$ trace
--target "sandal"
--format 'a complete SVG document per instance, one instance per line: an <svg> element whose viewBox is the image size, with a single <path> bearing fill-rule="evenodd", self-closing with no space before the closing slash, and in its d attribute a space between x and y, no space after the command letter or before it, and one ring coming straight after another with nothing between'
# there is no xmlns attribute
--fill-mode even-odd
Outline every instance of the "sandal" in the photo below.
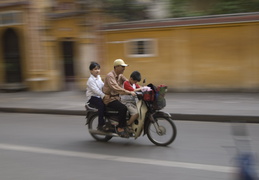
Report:
<svg viewBox="0 0 259 180"><path fill-rule="evenodd" d="M121 137L125 138L129 138L129 135L126 130L125 130L121 132L120 133L117 129L117 134Z"/></svg>
<svg viewBox="0 0 259 180"><path fill-rule="evenodd" d="M126 130L130 133L134 133L134 131L131 125L128 125L126 128Z"/></svg>

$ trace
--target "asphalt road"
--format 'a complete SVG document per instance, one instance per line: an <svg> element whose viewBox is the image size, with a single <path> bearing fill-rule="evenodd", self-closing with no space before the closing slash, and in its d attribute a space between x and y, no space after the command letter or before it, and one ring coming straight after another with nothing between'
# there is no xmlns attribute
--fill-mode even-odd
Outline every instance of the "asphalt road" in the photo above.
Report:
<svg viewBox="0 0 259 180"><path fill-rule="evenodd" d="M12 179L26 180L30 179L37 180L55 179L56 180L81 180L85 179L94 180L96 179L117 180L147 179L152 180L162 179L187 180L228 180L232 180L234 169L235 142L231 132L232 123L204 122L176 121L175 123L178 129L178 135L174 143L166 147L159 147L152 144L146 136L138 138L137 140L131 139L113 138L107 143L96 142L89 134L86 129L85 120L82 116L46 115L38 114L0 113L0 180L7 180ZM259 125L250 123L246 126L248 130L251 148L254 154L259 152Z"/></svg>

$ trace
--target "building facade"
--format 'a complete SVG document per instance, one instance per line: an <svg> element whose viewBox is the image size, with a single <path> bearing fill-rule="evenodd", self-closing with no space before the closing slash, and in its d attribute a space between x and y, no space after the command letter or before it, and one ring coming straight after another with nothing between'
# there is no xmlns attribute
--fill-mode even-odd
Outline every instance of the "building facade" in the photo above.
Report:
<svg viewBox="0 0 259 180"><path fill-rule="evenodd" d="M115 23L103 25L103 34L105 41L106 59L105 63L106 68L114 59L119 58L125 59L130 65L125 73L128 77L132 70L138 70L142 73L142 77L155 84L167 84L170 89L176 91L218 91L235 91L258 92L259 86L259 13L248 13L246 14L236 14L186 18L178 18L149 21L142 21L127 23Z"/></svg>
<svg viewBox="0 0 259 180"><path fill-rule="evenodd" d="M92 15L94 11L86 11L85 4L75 0L2 0L0 3L0 40L1 44L0 53L0 89L10 90L27 89L34 91L55 91L71 89L83 89L85 85L86 77L89 76L88 66L91 61L97 61L97 48L98 40L94 28L98 24L98 20Z"/></svg>
<svg viewBox="0 0 259 180"><path fill-rule="evenodd" d="M89 73L88 67L91 61L98 61L101 65L101 75L103 76L113 69L113 61L118 58L124 59L130 66L126 68L125 74L128 78L132 71L139 70L148 83L165 84L174 91L259 91L259 13L254 13L203 17L166 19L104 24L105 18L98 9L94 7L88 8L86 1L74 0L0 0L0 89L9 90L26 89L30 91L51 91L74 90L84 90Z"/></svg>

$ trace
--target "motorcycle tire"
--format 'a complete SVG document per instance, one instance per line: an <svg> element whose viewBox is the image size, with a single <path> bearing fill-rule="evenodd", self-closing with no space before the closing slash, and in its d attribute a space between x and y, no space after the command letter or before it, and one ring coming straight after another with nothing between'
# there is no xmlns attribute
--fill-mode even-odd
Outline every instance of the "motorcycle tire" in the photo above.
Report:
<svg viewBox="0 0 259 180"><path fill-rule="evenodd" d="M147 135L149 140L154 144L160 146L166 146L170 144L175 140L177 133L177 129L174 123L170 117L167 117L159 116L155 118L155 122L151 122L151 120L147 126ZM158 129L158 131L156 130L155 125L157 125Z"/></svg>
<svg viewBox="0 0 259 180"><path fill-rule="evenodd" d="M94 114L96 115L91 116L88 124L88 130L95 130L97 131L98 121L98 114ZM113 137L108 135L103 135L92 133L89 131L89 132L94 139L98 141L105 142L109 141L109 140Z"/></svg>

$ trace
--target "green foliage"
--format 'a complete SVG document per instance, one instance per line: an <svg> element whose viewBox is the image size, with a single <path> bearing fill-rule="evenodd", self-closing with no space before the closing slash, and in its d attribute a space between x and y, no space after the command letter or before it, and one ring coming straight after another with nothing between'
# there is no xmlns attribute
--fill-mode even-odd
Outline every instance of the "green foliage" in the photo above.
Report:
<svg viewBox="0 0 259 180"><path fill-rule="evenodd" d="M183 17L188 16L188 13L187 8L189 3L188 0L170 0L171 4L170 2L171 6L171 12L174 18L175 17Z"/></svg>
<svg viewBox="0 0 259 180"><path fill-rule="evenodd" d="M189 0L170 0L172 17L184 17L191 16L212 15L221 14L240 13L255 12L259 11L259 0L221 0L207 1L203 1L203 3L207 4L206 8L202 9L202 8L198 11L193 9L192 7L196 5L194 4L198 2L197 1Z"/></svg>
<svg viewBox="0 0 259 180"><path fill-rule="evenodd" d="M147 19L147 17L148 17L146 12L147 8L144 4L139 3L135 0L103 0L102 2L104 10L107 13L114 16L126 21L130 21Z"/></svg>
<svg viewBox="0 0 259 180"><path fill-rule="evenodd" d="M219 0L219 2L210 10L210 14L224 14L235 13L239 13L254 12L259 11L259 0Z"/></svg>

